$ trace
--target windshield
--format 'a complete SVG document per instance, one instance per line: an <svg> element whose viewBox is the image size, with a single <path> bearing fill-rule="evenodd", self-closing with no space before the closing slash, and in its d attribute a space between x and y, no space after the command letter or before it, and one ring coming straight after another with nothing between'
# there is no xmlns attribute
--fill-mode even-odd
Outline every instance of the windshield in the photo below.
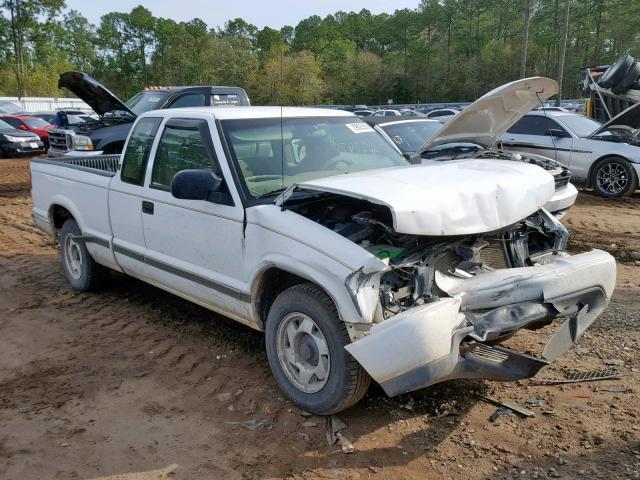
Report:
<svg viewBox="0 0 640 480"><path fill-rule="evenodd" d="M317 118L281 118L229 120L221 122L225 137L242 176L248 193L255 198L276 195L290 185L308 180L352 172L396 166L408 165L407 161L387 142L368 125L355 117Z"/></svg>
<svg viewBox="0 0 640 480"><path fill-rule="evenodd" d="M415 122L407 122L380 126L384 131L394 142L403 153L411 153L415 152L444 125L439 122L433 121L417 121Z"/></svg>
<svg viewBox="0 0 640 480"><path fill-rule="evenodd" d="M578 137L587 137L597 129L601 127L602 124L590 118L580 115L567 115L556 118L562 122L562 123Z"/></svg>
<svg viewBox="0 0 640 480"><path fill-rule="evenodd" d="M23 120L25 124L31 128L41 128L49 126L51 124L46 121L40 118L34 117L32 118L24 118Z"/></svg>
<svg viewBox="0 0 640 480"><path fill-rule="evenodd" d="M14 127L2 120L0 120L0 129L5 130L14 130Z"/></svg>
<svg viewBox="0 0 640 480"><path fill-rule="evenodd" d="M151 110L157 109L168 96L170 92L154 90L147 90L138 93L126 102L127 107L137 115L141 115L141 114Z"/></svg>

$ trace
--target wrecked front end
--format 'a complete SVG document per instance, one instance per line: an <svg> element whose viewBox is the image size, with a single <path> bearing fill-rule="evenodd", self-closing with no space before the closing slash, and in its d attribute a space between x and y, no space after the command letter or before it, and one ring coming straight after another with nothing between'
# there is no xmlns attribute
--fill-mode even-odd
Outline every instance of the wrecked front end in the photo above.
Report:
<svg viewBox="0 0 640 480"><path fill-rule="evenodd" d="M344 347L391 396L419 389L445 380L461 378L478 378L496 380L515 380L533 377L541 369L570 348L608 304L615 284L616 269L614 260L608 253L596 250L572 256L565 251L569 236L564 226L543 208L513 225L492 232L472 235L440 237L398 234L393 230L390 215L385 207L361 200L317 193L289 208L328 227L356 243L382 261L364 266L347 278L346 285L360 314L371 323L350 330L352 343ZM520 353L498 345L521 329L535 330L553 324L559 324L538 356Z"/></svg>

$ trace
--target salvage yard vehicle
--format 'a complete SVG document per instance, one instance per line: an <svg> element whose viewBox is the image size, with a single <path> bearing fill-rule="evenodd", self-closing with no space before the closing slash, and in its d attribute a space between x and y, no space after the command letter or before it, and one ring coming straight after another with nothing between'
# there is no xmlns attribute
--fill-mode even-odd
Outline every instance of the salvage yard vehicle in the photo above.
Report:
<svg viewBox="0 0 640 480"><path fill-rule="evenodd" d="M138 93L125 103L96 80L81 72L70 71L60 75L58 87L67 89L84 101L99 115L99 119L86 118L84 123L70 125L64 128L51 129L49 133L51 147L49 151L50 156L78 155L90 152L97 154L119 154L122 150L128 134L137 116L147 111L160 109L205 106L214 106L251 105L245 90L238 87L214 86L197 86L149 87Z"/></svg>
<svg viewBox="0 0 640 480"><path fill-rule="evenodd" d="M39 154L45 152L45 148L41 139L34 133L16 128L0 118L0 158L10 156L17 156L27 154Z"/></svg>
<svg viewBox="0 0 640 480"><path fill-rule="evenodd" d="M509 129L502 139L502 145L505 150L511 151L536 153L556 160L570 169L573 181L577 184L593 188L596 193L605 198L620 197L633 194L638 188L640 172L640 104L636 104L604 124L582 115L572 113L544 111L532 111L523 117Z"/></svg>
<svg viewBox="0 0 640 480"><path fill-rule="evenodd" d="M318 414L335 413L360 401L373 378L392 396L455 378L514 380L531 377L571 347L609 303L614 287L617 269L612 255L598 250L572 255L566 252L569 233L543 206L555 193L553 176L536 165L498 160L466 159L412 166L372 128L351 113L325 109L265 107L228 108L224 107L152 111L138 116L121 157L34 159L31 164L34 223L60 243L63 272L73 288L85 291L99 286L109 269L129 274L264 332L267 357L277 383L299 408ZM521 329L539 329L557 320L561 322L538 357L496 345Z"/></svg>
<svg viewBox="0 0 640 480"><path fill-rule="evenodd" d="M577 189L570 182L571 176L568 168L556 161L539 155L522 153L504 152L496 148L497 143L506 130L519 120L526 111L540 102L541 95L545 98L557 91L557 84L554 80L542 78L530 78L512 82L492 90L478 99L444 125L440 121L429 119L372 118L364 120L401 151L403 155L413 163L424 163L447 161L465 158L486 159L498 159L536 164L546 170L554 177L556 193L545 205L545 208L559 218L574 204L578 194ZM545 92L543 94L527 95L533 84Z"/></svg>
<svg viewBox="0 0 640 480"><path fill-rule="evenodd" d="M48 132L53 126L52 124L38 117L25 114L26 115L0 115L0 119L17 129L33 133L37 135L44 145L45 149L49 147Z"/></svg>

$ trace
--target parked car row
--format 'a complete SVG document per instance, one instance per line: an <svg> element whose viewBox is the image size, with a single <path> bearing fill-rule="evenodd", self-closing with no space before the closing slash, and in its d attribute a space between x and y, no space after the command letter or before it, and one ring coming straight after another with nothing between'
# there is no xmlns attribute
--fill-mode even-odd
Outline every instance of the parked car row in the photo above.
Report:
<svg viewBox="0 0 640 480"><path fill-rule="evenodd" d="M62 109L57 111L21 112L18 106L9 102L3 102L0 106L0 119L3 123L3 134L11 135L15 139L22 139L23 145L15 146L10 144L17 143L4 141L0 150L0 157L8 155L39 154L46 152L50 148L49 133L52 129L62 126L73 126L95 121L93 116L81 110L69 109ZM31 135L18 135L19 132L28 133ZM34 137L38 140L33 142Z"/></svg>

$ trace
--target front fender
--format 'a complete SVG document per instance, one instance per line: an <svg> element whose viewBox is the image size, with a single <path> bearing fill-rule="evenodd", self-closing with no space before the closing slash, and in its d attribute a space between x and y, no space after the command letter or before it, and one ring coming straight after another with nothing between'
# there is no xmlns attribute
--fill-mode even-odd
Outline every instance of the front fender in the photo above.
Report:
<svg viewBox="0 0 640 480"><path fill-rule="evenodd" d="M322 287L334 301L342 320L349 323L369 323L373 321L373 313L368 309L360 309L346 286L351 275L365 268L369 272L382 271L387 268L385 264L361 247L321 225L293 212L281 209L274 205L262 205L247 209L247 225L245 233L245 243L247 276L251 290L255 293L261 275L269 268L276 267L312 281Z"/></svg>

